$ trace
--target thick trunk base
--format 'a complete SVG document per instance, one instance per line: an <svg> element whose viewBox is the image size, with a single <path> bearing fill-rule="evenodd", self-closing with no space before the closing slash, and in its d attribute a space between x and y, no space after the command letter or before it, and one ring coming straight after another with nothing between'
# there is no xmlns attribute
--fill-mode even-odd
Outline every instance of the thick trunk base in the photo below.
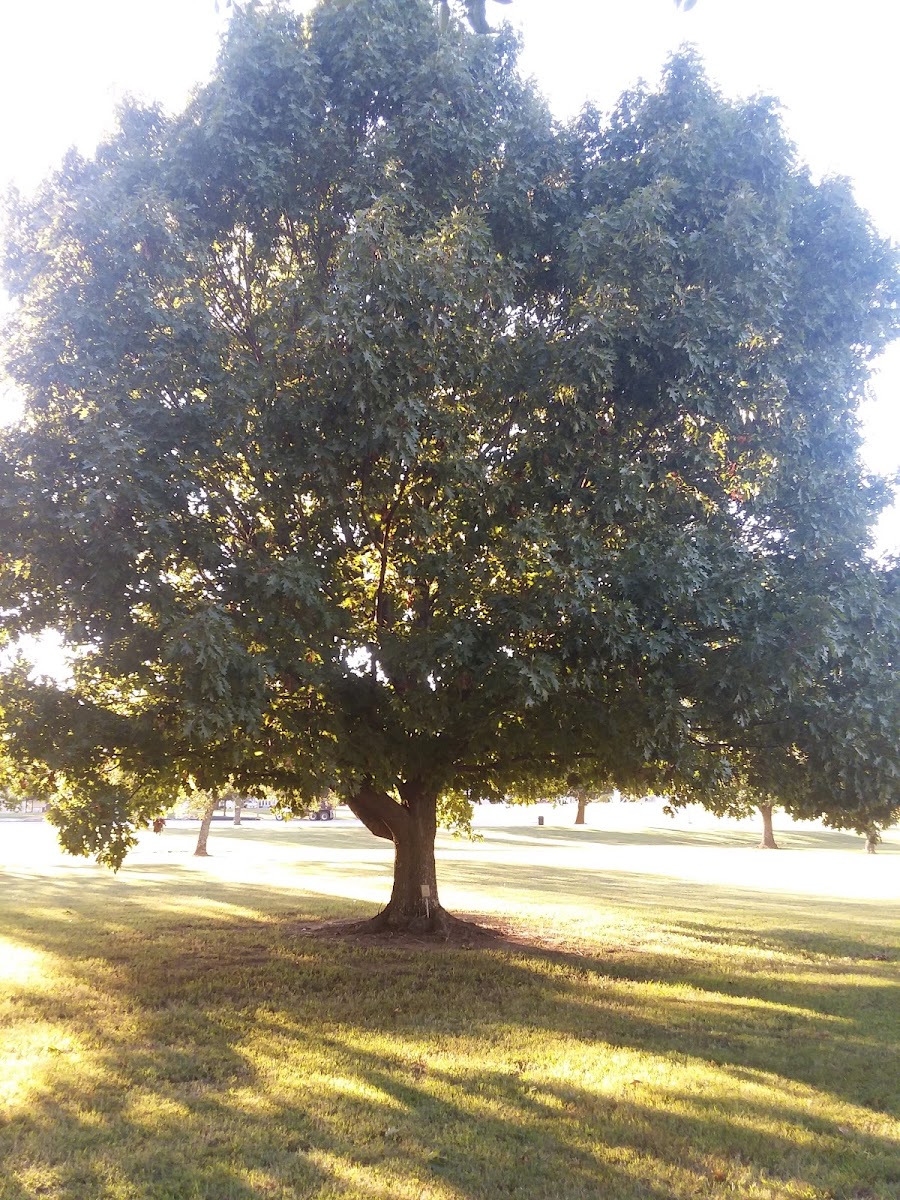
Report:
<svg viewBox="0 0 900 1200"><path fill-rule="evenodd" d="M428 917L414 916L408 918L392 911L390 904L373 918L353 924L353 933L364 936L408 938L414 941L445 942L450 941L463 945L470 945L495 939L497 935L494 930L455 916L440 906L432 910Z"/></svg>
<svg viewBox="0 0 900 1200"><path fill-rule="evenodd" d="M389 903L384 910L368 921L364 923L363 928L374 933L392 933L426 935L447 938L456 925L464 924L453 917L441 905L430 905L428 911L411 912L399 910Z"/></svg>
<svg viewBox="0 0 900 1200"><path fill-rule="evenodd" d="M448 914L439 902L435 857L436 816L437 794L417 779L398 784L402 804L392 795L365 784L347 801L352 812L377 836L387 838L394 843L394 873L391 897L383 911L360 928L360 932L448 938L459 922Z"/></svg>
<svg viewBox="0 0 900 1200"><path fill-rule="evenodd" d="M374 833L386 830L394 844L394 873L392 893L388 904L373 922L373 930L444 936L450 918L439 902L434 848L436 829L436 796L419 787L408 784L404 790L405 805L401 805L388 796L373 791L359 792L351 806Z"/></svg>

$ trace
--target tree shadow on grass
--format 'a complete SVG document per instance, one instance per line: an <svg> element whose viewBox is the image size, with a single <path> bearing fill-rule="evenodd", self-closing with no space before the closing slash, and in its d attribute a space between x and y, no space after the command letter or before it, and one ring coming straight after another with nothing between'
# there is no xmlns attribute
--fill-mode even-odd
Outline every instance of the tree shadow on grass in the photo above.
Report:
<svg viewBox="0 0 900 1200"><path fill-rule="evenodd" d="M605 829L599 824L567 827L549 826L527 828L522 826L484 826L477 831L487 837L497 835L504 840L516 843L575 845L594 844L600 845L713 847L719 850L725 849L744 850L757 847L763 830L724 828L691 828L679 823L670 827L650 826L633 830ZM844 850L865 854L865 840L858 835L835 830L781 831L776 828L776 841L782 850ZM887 855L900 854L900 845L888 840L879 846L877 853Z"/></svg>
<svg viewBox="0 0 900 1200"><path fill-rule="evenodd" d="M531 862L510 862L499 859L491 863L489 879L490 889L514 896L519 905L538 904L551 895L557 903L559 919L565 921L566 911L624 914L631 911L663 918L674 911L693 918L699 909L721 916L722 940L729 941L728 929L735 917L746 930L749 918L759 922L759 929L777 940L784 928L809 929L812 940L825 924L835 933L819 938L821 952L833 955L867 953L873 940L880 950L884 942L900 950L900 931L894 906L882 900L833 898L826 896L765 890L763 879L759 888L738 884L726 886L668 876L651 871L592 869L554 864L537 866ZM486 884L484 864L457 860L442 865L441 883L473 893ZM785 948L798 948L795 942Z"/></svg>
<svg viewBox="0 0 900 1200"><path fill-rule="evenodd" d="M71 1198L104 1197L111 1177L135 1200L188 1196L211 1200L248 1200L272 1194L285 1197L392 1196L420 1193L431 1184L445 1184L452 1190L436 1194L472 1197L615 1196L621 1200L663 1200L674 1193L665 1185L665 1164L653 1164L658 1183L639 1168L624 1168L608 1154L612 1149L640 1144L628 1127L636 1122L634 1113L623 1110L622 1131L614 1137L590 1130L583 1118L594 1098L584 1088L567 1088L565 1106L581 1110L578 1121L543 1112L533 1089L518 1086L506 1071L480 1070L473 1076L452 1071L421 1073L394 1050L367 1052L342 1035L321 1036L302 1018L287 1030L284 1012L271 1029L280 1058L328 1064L313 1086L298 1076L279 1081L222 1070L218 1082L205 1076L199 1086L157 1071L151 1086L140 1072L140 1056L114 1047L100 1067L116 1068L119 1090L88 1085L41 1096L17 1122L17 1141L45 1139L48 1128L68 1148L66 1164L54 1173L59 1190L45 1186L39 1190ZM177 1114L157 1104L153 1121L139 1115L144 1097L177 1107ZM698 1177L693 1162L677 1162L678 1176ZM264 1101L254 1112L247 1094L264 1093ZM10 1195L33 1196L22 1189Z"/></svg>
<svg viewBox="0 0 900 1200"><path fill-rule="evenodd" d="M112 1177L138 1200L186 1196L232 1200L261 1196L391 1195L438 1178L463 1197L608 1196L657 1200L702 1188L706 1196L734 1195L733 1183L753 1179L776 1162L784 1179L810 1180L840 1196L844 1178L889 1178L890 1139L808 1112L808 1097L777 1086L786 1074L781 1036L796 1040L820 1035L821 1013L792 1011L786 1023L747 1034L748 1009L739 999L713 1000L698 1021L696 997L674 995L651 1002L635 993L627 963L618 962L615 977L600 958L522 950L422 952L296 937L292 921L158 924L152 939L118 943L113 957L94 946L66 963L81 987L80 1037L92 1060L90 1073L60 1069L13 1121L15 1144L58 1142L66 1154L48 1157L64 1197L105 1197ZM653 1072L667 1059L716 1069L725 1081L737 1070L755 1087L754 1095L699 1095ZM604 1060L634 1050L630 1080L604 1087ZM546 1040L575 1050L576 1079L544 1059ZM673 988L698 985L674 961L663 966ZM34 991L26 999L38 1020L48 998ZM813 1135L823 1144L813 1165L802 1146ZM53 941L56 953L67 943L65 927ZM841 1038L851 1044L858 1034L843 1028Z"/></svg>
<svg viewBox="0 0 900 1200"><path fill-rule="evenodd" d="M615 1197L619 1200L748 1194L780 1164L769 1194L787 1196L789 1179L837 1196L887 1195L897 1180L895 1149L878 1114L893 1110L900 1070L888 1015L896 995L896 965L865 958L849 930L873 915L875 905L854 905L838 938L802 927L818 907L809 897L760 896L762 926L747 927L748 897L681 881L603 874L562 870L543 880L544 890L657 912L661 949L612 946L575 953L517 944L423 952L404 945L312 937L298 923L360 911L329 897L219 881L170 863L141 867L139 881L102 876L69 884L21 871L27 911L0 908L0 934L43 955L61 980L58 989L22 984L13 1010L49 1032L27 1095L0 1127L0 1149L8 1165L2 1200L33 1200L29 1171L41 1164L46 1196L77 1200L126 1195L137 1200L249 1200L261 1197L394 1197L429 1190L438 1197ZM725 972L688 948L717 940L735 952ZM491 881L520 891L534 867L498 868ZM469 869L483 879L483 868L452 863L445 870L454 883ZM830 960L841 947L849 951L845 981ZM56 1045L61 1027L73 1030L73 1044ZM824 1116L811 1102L819 1095L831 1105Z"/></svg>

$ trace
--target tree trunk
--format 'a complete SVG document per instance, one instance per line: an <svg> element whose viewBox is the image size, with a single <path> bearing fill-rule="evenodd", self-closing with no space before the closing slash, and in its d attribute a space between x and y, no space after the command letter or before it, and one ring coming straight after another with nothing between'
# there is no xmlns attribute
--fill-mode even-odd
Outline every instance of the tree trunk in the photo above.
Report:
<svg viewBox="0 0 900 1200"><path fill-rule="evenodd" d="M577 810L574 825L584 825L585 821L587 805L589 802L584 792L577 790L574 792L577 802Z"/></svg>
<svg viewBox="0 0 900 1200"><path fill-rule="evenodd" d="M215 797L210 797L202 813L200 829L197 844L194 852L194 856L208 856L207 843L212 820L217 801Z"/></svg>
<svg viewBox="0 0 900 1200"><path fill-rule="evenodd" d="M759 810L763 819L763 832L762 839L759 844L759 848L770 849L778 849L774 836L772 819L773 809L773 805L760 805Z"/></svg>
<svg viewBox="0 0 900 1200"><path fill-rule="evenodd" d="M879 831L877 827L873 825L866 829L866 854L875 854L878 842L881 840Z"/></svg>
<svg viewBox="0 0 900 1200"><path fill-rule="evenodd" d="M233 823L234 826L241 826L241 814L244 802L243 797L235 795L233 799L234 812Z"/></svg>
<svg viewBox="0 0 900 1200"><path fill-rule="evenodd" d="M402 803L368 786L362 788L347 801L351 810L374 834L391 839L394 845L394 875L392 892L388 905L367 925L374 931L385 931L446 934L454 920L439 903L434 846L437 826L436 813L437 796L417 780L400 786Z"/></svg>

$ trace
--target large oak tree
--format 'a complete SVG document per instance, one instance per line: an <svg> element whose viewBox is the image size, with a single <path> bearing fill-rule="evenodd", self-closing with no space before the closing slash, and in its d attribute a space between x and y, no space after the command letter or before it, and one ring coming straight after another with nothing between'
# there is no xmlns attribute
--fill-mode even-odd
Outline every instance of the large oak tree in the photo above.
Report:
<svg viewBox="0 0 900 1200"><path fill-rule="evenodd" d="M306 22L280 9L236 14L215 76L180 117L130 107L118 135L87 161L72 155L35 196L14 205L4 267L18 309L7 338L8 367L27 401L24 421L3 435L0 463L0 600L7 637L54 626L79 650L68 689L37 685L17 669L1 681L5 764L20 784L53 796L64 845L117 865L140 826L180 787L274 791L299 807L332 786L372 832L395 843L395 886L381 923L442 929L432 846L439 817L478 797L531 796L566 781L692 795L727 778L734 755L759 754L820 812L859 801L847 757L827 753L810 712L836 713L828 694L850 593L877 590L863 550L884 490L861 475L855 414L869 359L895 329L896 262L841 182L814 183L796 162L770 103L724 101L689 57L673 61L660 91L628 94L608 121L591 112L563 129L516 72L513 34L478 37L422 0L326 0ZM879 767L890 790L896 759ZM854 695L867 694L864 662Z"/></svg>

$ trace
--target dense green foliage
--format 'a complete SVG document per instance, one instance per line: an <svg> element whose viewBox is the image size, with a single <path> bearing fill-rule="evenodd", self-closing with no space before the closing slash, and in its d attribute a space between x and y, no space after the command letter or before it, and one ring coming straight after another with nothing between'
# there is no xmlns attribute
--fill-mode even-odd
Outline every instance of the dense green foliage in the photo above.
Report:
<svg viewBox="0 0 900 1200"><path fill-rule="evenodd" d="M592 112L562 129L516 72L513 34L479 38L423 0L331 0L304 22L285 11L236 13L216 76L181 117L130 108L117 137L86 162L72 156L34 198L15 205L6 259L7 283L20 306L7 343L9 369L28 401L24 423L5 435L0 463L0 595L8 636L55 625L80 648L70 691L37 687L13 672L2 681L7 758L17 778L54 795L66 845L119 862L138 823L178 787L271 789L298 802L335 785L373 832L394 838L406 891L394 908L418 913L420 886L432 887L435 808L476 795L530 795L568 779L692 795L728 777L733 756L816 812L846 811L865 802L874 741L897 708L880 708L870 680L889 677L896 635L867 641L886 589L863 555L885 489L861 477L855 411L871 356L895 330L897 265L841 183L814 184L795 162L770 103L727 103L688 57L674 61L659 93L627 95L609 121ZM891 746L876 765L878 795L893 804L899 764Z"/></svg>

